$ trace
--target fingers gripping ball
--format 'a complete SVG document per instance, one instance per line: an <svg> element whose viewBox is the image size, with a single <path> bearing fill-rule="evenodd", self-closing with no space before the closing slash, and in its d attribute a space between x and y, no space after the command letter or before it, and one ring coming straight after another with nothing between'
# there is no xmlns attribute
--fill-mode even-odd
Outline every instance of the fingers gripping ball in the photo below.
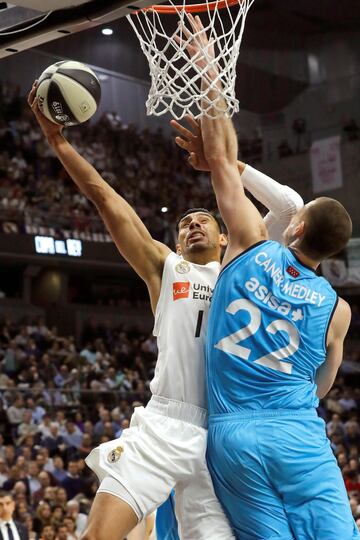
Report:
<svg viewBox="0 0 360 540"><path fill-rule="evenodd" d="M96 112L101 96L101 90L100 83L96 75L87 65L74 61L62 61L49 66L42 74L39 79L36 95L40 111L51 121L59 125L68 126L76 125L85 122Z"/></svg>

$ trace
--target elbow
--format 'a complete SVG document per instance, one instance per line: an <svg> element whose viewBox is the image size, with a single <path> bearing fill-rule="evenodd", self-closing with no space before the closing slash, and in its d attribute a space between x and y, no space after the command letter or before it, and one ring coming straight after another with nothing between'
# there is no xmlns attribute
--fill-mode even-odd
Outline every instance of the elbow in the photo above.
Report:
<svg viewBox="0 0 360 540"><path fill-rule="evenodd" d="M304 206L304 202L301 196L295 191L290 188L289 188L291 191L291 198L292 206L294 214L301 210Z"/></svg>
<svg viewBox="0 0 360 540"><path fill-rule="evenodd" d="M318 389L316 394L319 399L321 400L321 399L325 398L328 393L328 389L327 391L320 390Z"/></svg>
<svg viewBox="0 0 360 540"><path fill-rule="evenodd" d="M318 385L317 388L316 395L320 400L325 398L331 389L332 388L332 384L328 384L330 385L324 386Z"/></svg>
<svg viewBox="0 0 360 540"><path fill-rule="evenodd" d="M288 186L284 186L284 193L282 209L281 214L290 218L297 214L304 206L304 202L301 196L294 190Z"/></svg>
<svg viewBox="0 0 360 540"><path fill-rule="evenodd" d="M86 188L86 191L84 191L84 195L95 205L99 212L108 206L112 199L111 194L109 191L111 189L107 184L103 185L99 185L96 181L96 183L89 182Z"/></svg>

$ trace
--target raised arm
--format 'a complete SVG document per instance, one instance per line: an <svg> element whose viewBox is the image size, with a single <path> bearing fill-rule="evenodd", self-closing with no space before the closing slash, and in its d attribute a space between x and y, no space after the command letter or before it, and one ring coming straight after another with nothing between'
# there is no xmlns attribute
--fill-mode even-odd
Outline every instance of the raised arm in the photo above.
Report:
<svg viewBox="0 0 360 540"><path fill-rule="evenodd" d="M327 343L327 354L325 362L320 367L317 371L316 377L317 391L318 398L322 398L328 393L332 387L343 358L343 345L351 320L351 310L349 304L339 297L339 301L329 328Z"/></svg>
<svg viewBox="0 0 360 540"><path fill-rule="evenodd" d="M211 102L206 114L202 115L201 126L205 157L210 169L212 181L219 209L228 231L229 237L229 242L226 254L224 258L224 264L256 242L267 238L266 228L260 214L256 208L246 196L238 169L237 156L238 151L236 134L231 121L221 110L225 110L223 99L218 90L217 83L213 84L217 79L217 74L215 69L208 60L212 54L212 50L199 17L193 17L189 14L188 19L194 32L187 51L202 71L202 84L208 86L207 99ZM189 36L189 32L187 29L184 35ZM213 111L217 112L216 118Z"/></svg>
<svg viewBox="0 0 360 540"><path fill-rule="evenodd" d="M259 241L267 238L266 228L260 213L246 195L244 189L238 169L237 160L237 138L230 119L224 117L216 118L209 118L205 115L202 119L202 131L206 158L211 170L211 178L219 209L229 234L229 245L224 260L224 264L249 247Z"/></svg>
<svg viewBox="0 0 360 540"><path fill-rule="evenodd" d="M62 134L62 128L47 120L38 108L37 102L35 98L36 86L34 85L28 97L29 104L49 144L78 188L96 207L119 251L137 273L146 283L148 287L153 310L155 309L160 291L162 271L165 259L170 250L164 245L154 240L141 220L129 204L107 184L99 174L71 145Z"/></svg>
<svg viewBox="0 0 360 540"><path fill-rule="evenodd" d="M260 202L266 207L269 211L264 220L270 238L281 242L283 233L289 224L292 218L303 206L303 201L300 195L290 187L283 185L264 174L253 167L238 160L238 168L244 187ZM189 127L187 127L174 120L170 122L172 126L178 134L175 140L178 146L187 151L189 154L188 160L192 167L198 170L205 171L211 171L205 157L200 123L188 114L185 119Z"/></svg>

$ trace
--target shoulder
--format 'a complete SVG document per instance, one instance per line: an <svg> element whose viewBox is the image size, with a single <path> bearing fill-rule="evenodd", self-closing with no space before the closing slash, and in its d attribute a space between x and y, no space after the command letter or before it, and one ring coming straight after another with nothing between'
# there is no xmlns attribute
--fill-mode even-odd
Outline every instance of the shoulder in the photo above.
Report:
<svg viewBox="0 0 360 540"><path fill-rule="evenodd" d="M256 256L259 250L265 259L267 258L271 248L274 246L282 249L286 249L282 245L275 241L264 239L250 245L245 249L240 249L234 250L228 247L225 253L222 263L222 273L226 268L235 266L237 263L241 263L246 257Z"/></svg>
<svg viewBox="0 0 360 540"><path fill-rule="evenodd" d="M26 539L27 537L27 529L23 524L18 521L14 520L14 523L16 527L21 533L25 534Z"/></svg>
<svg viewBox="0 0 360 540"><path fill-rule="evenodd" d="M351 317L352 313L351 312L351 308L348 302L346 302L343 298L339 297L338 300L337 306L334 315L334 319L338 321L343 320L346 322L350 322Z"/></svg>
<svg viewBox="0 0 360 540"><path fill-rule="evenodd" d="M170 253L173 253L170 248L161 242L155 240L154 243L159 251L160 255L164 262L165 260Z"/></svg>
<svg viewBox="0 0 360 540"><path fill-rule="evenodd" d="M333 316L330 327L331 336L335 339L344 339L349 327L351 319L351 309L349 304L344 299L339 297Z"/></svg>

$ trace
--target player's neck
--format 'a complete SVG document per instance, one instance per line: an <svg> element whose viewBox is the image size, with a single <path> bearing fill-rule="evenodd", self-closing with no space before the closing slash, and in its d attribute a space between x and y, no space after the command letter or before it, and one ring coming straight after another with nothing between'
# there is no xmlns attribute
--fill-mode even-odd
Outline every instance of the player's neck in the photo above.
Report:
<svg viewBox="0 0 360 540"><path fill-rule="evenodd" d="M216 254L211 253L211 254L204 252L200 252L198 253L194 253L188 254L183 258L188 261L192 263L201 265L205 265L211 262L220 262L219 256Z"/></svg>
<svg viewBox="0 0 360 540"><path fill-rule="evenodd" d="M289 248L293 251L300 262L304 265L313 269L313 270L317 270L318 266L319 266L320 262L313 259L307 255L302 252L299 246L295 243L294 243L289 246Z"/></svg>

